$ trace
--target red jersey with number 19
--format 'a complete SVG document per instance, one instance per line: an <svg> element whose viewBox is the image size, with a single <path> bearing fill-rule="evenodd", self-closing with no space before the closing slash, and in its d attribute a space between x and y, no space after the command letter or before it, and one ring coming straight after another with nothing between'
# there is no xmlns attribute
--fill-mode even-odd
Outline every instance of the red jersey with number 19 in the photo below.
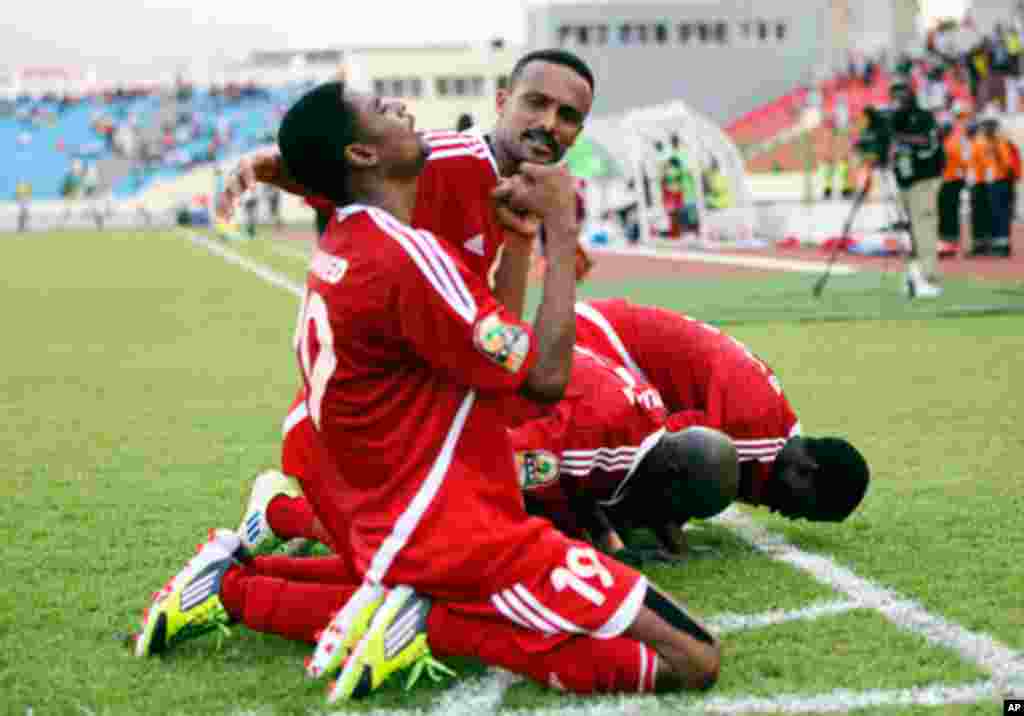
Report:
<svg viewBox="0 0 1024 716"><path fill-rule="evenodd" d="M543 521L526 519L502 412L502 397L520 388L535 357L531 331L496 302L481 279L430 233L411 229L383 210L356 205L340 210L319 244L312 261L298 331L297 349L307 392L310 418L315 429L316 470L306 478L325 482L339 494L324 513L315 505L327 528L345 530L357 570L373 580L389 584L406 583L436 595L466 596L469 585L484 585L488 573L501 567L502 559L521 549L531 530L543 529ZM453 538L452 529L479 537L477 541Z"/></svg>

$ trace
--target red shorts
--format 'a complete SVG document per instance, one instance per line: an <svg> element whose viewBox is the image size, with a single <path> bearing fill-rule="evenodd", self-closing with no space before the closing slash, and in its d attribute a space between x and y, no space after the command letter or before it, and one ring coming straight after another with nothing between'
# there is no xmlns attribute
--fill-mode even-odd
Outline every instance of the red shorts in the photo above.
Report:
<svg viewBox="0 0 1024 716"><path fill-rule="evenodd" d="M283 473L298 480L303 486L311 472L313 459L313 428L308 412L304 391L301 389L290 407L282 428L283 435L281 465Z"/></svg>
<svg viewBox="0 0 1024 716"><path fill-rule="evenodd" d="M461 492L440 490L432 507L453 515L451 532L424 535L402 548L409 558L399 561L387 573L388 584L408 584L419 591L442 599L458 613L507 621L552 638L582 633L608 639L619 635L634 621L646 591L646 579L637 571L595 550L591 545L568 538L544 520L528 517L522 508L510 518L506 510L472 510L460 501ZM367 570L367 554L360 560L349 546L362 540L351 532L344 498L333 481L322 478L314 468L321 445L300 393L286 419L282 455L282 471L299 480L318 518L334 539L346 571L358 584ZM455 461L445 483L457 485L464 480L498 480L492 473L482 477L480 468ZM468 535L475 536L469 549L458 550ZM471 528L474 516L480 524Z"/></svg>

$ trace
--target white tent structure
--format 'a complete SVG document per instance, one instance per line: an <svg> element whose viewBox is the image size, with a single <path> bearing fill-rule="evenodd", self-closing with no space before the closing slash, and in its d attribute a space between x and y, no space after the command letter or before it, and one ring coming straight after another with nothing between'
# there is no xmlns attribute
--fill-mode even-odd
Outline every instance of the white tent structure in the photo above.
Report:
<svg viewBox="0 0 1024 716"><path fill-rule="evenodd" d="M604 182L613 186L600 186L603 180L597 179L595 210L599 212L632 201L639 202L640 237L652 237L652 229L665 228L669 222L662 206L659 182L664 156L659 156L655 143L668 147L671 135L677 135L686 155L688 171L696 178L697 207L702 239L714 241L744 241L752 239L756 214L741 155L734 142L716 125L680 100L669 103L637 109L618 116L590 120L586 128L589 138L608 152L622 171L620 176L605 178ZM733 201L729 208L710 209L705 200L701 177L714 160L728 182ZM624 186L631 179L634 188L628 191Z"/></svg>

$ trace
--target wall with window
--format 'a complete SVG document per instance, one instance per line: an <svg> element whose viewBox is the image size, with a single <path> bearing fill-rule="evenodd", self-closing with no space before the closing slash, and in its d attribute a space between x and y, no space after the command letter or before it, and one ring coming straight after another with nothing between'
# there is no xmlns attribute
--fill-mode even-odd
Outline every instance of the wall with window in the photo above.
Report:
<svg viewBox="0 0 1024 716"><path fill-rule="evenodd" d="M515 60L523 53L522 47L482 47L466 45L429 47L359 48L347 52L348 60L363 89L379 94L402 99L416 118L418 127L425 129L452 129L461 113L471 113L478 127L488 129L495 120L495 92L506 85Z"/></svg>
<svg viewBox="0 0 1024 716"><path fill-rule="evenodd" d="M559 46L576 52L590 64L598 80L593 114L602 115L682 98L697 110L723 123L783 94L821 69L824 58L826 11L831 0L802 0L798 2L755 2L751 0L684 0L668 3L621 0L609 2L531 4L527 20L529 48Z"/></svg>

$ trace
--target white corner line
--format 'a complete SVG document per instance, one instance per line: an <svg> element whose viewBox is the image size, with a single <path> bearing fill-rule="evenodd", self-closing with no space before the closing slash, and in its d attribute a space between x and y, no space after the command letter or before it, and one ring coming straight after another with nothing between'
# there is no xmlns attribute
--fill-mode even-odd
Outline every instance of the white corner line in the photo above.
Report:
<svg viewBox="0 0 1024 716"><path fill-rule="evenodd" d="M974 703L995 696L996 688L992 680L960 685L939 684L905 689L856 691L841 689L819 694L786 694L770 697L735 697L715 696L701 700L691 696L640 696L620 698L604 698L599 701L589 700L562 707L510 710L502 712L502 716L666 716L696 716L706 714L729 716L744 713L795 714L845 713L850 711L871 708L918 705L931 706Z"/></svg>
<svg viewBox="0 0 1024 716"><path fill-rule="evenodd" d="M813 620L843 614L856 609L864 607L856 602L848 600L833 600L829 601L813 603L805 607L792 610L773 610L756 614L744 614L722 613L707 617L704 622L717 635L768 627L794 621Z"/></svg>
<svg viewBox="0 0 1024 716"><path fill-rule="evenodd" d="M283 257L297 260L308 266L311 258L309 252L300 250L283 245L279 240L271 240L267 245L272 252Z"/></svg>
<svg viewBox="0 0 1024 716"><path fill-rule="evenodd" d="M876 610L894 625L923 637L933 644L954 650L963 658L991 674L998 689L1024 695L1024 656L986 634L971 631L960 625L925 610L923 606L856 574L827 557L804 551L759 525L748 515L732 506L715 519L772 559L795 567L811 575L818 581L847 596L859 605Z"/></svg>
<svg viewBox="0 0 1024 716"><path fill-rule="evenodd" d="M244 256L209 238L193 232L184 231L180 234L191 242L206 249L212 253L260 277L270 284L283 289L300 298L303 296L304 291L301 285L268 267Z"/></svg>

